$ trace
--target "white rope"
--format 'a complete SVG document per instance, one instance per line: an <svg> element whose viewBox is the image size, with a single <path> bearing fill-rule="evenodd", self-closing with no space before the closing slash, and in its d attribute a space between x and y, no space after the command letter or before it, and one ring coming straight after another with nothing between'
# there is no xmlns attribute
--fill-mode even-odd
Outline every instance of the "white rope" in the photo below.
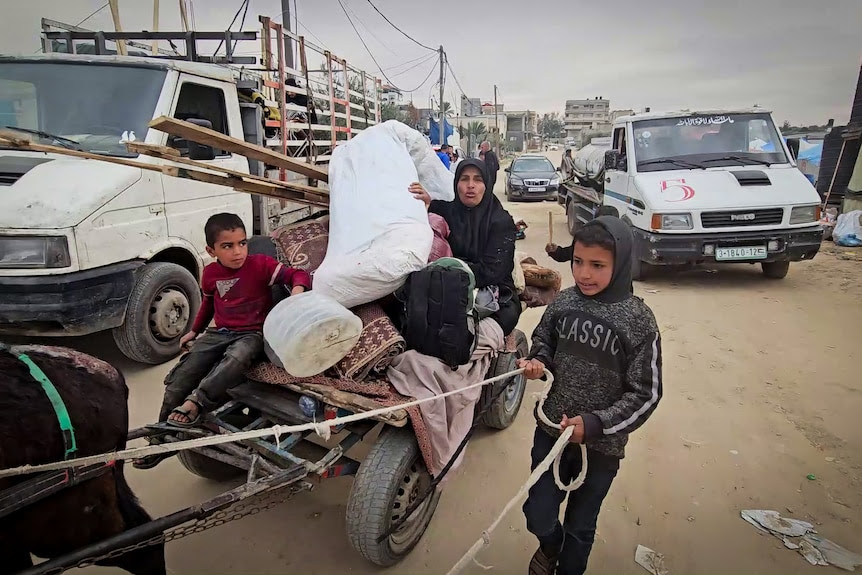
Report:
<svg viewBox="0 0 862 575"><path fill-rule="evenodd" d="M560 477L560 464L563 452L567 446L574 431L573 427L569 426L561 431L560 435L545 458L539 463L519 490L507 503L503 509L481 536L449 571L446 575L457 575L468 565L472 562L488 571L489 567L481 564L475 558L479 551L491 543L490 534L511 510L517 504L527 495L530 489L551 466L552 466L554 479L558 488L565 492L570 492L580 488L586 478L587 470L587 453L585 444L580 444L581 456L582 463L580 473L569 485L564 484ZM553 382L553 377L546 369L545 373L549 381L545 389L541 394L537 408L537 414L540 420L547 425L556 429L561 429L560 425L552 422L548 419L543 410L544 402Z"/></svg>
<svg viewBox="0 0 862 575"><path fill-rule="evenodd" d="M60 470L99 463L140 458L148 455L174 453L184 450L279 435L286 435L298 432L313 431L322 436L331 431L331 428L383 415L447 397L523 374L524 369L519 369L458 389L421 399L319 422L313 422L297 425L279 425L268 428L222 434L178 442L155 444L69 460L37 465L26 465L14 468L0 469L0 478L49 471ZM183 431L178 427L177 432Z"/></svg>

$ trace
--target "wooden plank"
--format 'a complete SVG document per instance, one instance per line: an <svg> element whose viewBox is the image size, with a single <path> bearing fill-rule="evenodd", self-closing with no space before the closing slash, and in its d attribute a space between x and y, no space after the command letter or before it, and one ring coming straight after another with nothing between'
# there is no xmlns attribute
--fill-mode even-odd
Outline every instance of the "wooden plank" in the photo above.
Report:
<svg viewBox="0 0 862 575"><path fill-rule="evenodd" d="M30 151L59 154L83 159L100 161L135 168L161 172L167 175L176 177L179 169L177 167L151 164L128 159L54 146L40 144L21 138L16 134L0 130L0 140L5 144L15 148Z"/></svg>
<svg viewBox="0 0 862 575"><path fill-rule="evenodd" d="M221 176L211 173L165 165L140 162L133 160L54 146L37 144L4 131L0 131L0 142L17 149L62 155L104 162L157 172L174 177L181 177L230 187L238 191L268 196L321 207L328 207L328 196L319 189L314 187L254 177L265 181L247 181L243 179L251 175L234 172L238 176ZM170 157L169 160L176 162L185 158ZM215 166L203 165L204 169L211 169Z"/></svg>
<svg viewBox="0 0 862 575"><path fill-rule="evenodd" d="M149 126L163 132L202 144L242 155L250 159L258 160L270 165L297 173L315 180L328 181L328 171L262 147L220 133L216 131L198 126L182 120L162 116L151 121Z"/></svg>
<svg viewBox="0 0 862 575"><path fill-rule="evenodd" d="M126 142L126 147L130 152L135 153L149 155L156 157L164 157L177 158L181 157L181 152L175 148L153 144L149 144L142 142L134 141L132 142Z"/></svg>
<svg viewBox="0 0 862 575"><path fill-rule="evenodd" d="M319 196L320 201L327 201L329 190L298 183L276 180L262 176L232 170L219 165L212 165L179 156L174 156L173 152L179 152L172 148L161 146L145 144L131 143L135 145L126 144L129 150L161 159L198 168L202 170L209 170L219 172L247 180L257 181L291 191Z"/></svg>
<svg viewBox="0 0 862 575"><path fill-rule="evenodd" d="M225 176L194 170L188 170L184 168L178 168L178 177L193 179L197 181L230 187L238 191L255 194L264 195L277 198L311 205L319 207L328 207L328 198L288 190L275 185L252 181L247 181L239 177Z"/></svg>

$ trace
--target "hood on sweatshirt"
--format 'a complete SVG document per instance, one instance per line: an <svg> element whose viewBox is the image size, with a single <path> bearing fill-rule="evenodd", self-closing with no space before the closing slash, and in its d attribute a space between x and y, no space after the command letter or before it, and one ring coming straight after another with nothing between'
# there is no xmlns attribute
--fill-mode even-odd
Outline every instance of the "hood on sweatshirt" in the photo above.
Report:
<svg viewBox="0 0 862 575"><path fill-rule="evenodd" d="M601 226L612 236L615 245L614 252L614 267L611 282L604 290L593 296L580 295L584 297L607 303L615 303L623 301L632 296L632 277L631 268L632 264L633 238L630 226L617 217L609 216L601 216L591 221L584 226Z"/></svg>

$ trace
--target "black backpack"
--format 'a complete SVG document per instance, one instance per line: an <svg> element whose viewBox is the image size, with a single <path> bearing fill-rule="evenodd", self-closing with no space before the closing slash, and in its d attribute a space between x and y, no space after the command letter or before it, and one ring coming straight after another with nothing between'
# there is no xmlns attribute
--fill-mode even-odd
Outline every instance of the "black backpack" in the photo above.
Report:
<svg viewBox="0 0 862 575"><path fill-rule="evenodd" d="M398 299L403 303L402 334L408 348L439 359L453 369L469 362L476 345L476 326L479 320L474 309L475 278L469 267L463 262L454 258L441 258L422 270L410 274L405 285L397 293Z"/></svg>

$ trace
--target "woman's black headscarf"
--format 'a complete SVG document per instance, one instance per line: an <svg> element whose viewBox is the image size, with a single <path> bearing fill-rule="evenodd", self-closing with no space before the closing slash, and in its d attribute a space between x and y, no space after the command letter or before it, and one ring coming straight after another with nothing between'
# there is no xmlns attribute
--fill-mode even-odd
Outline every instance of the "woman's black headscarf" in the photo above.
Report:
<svg viewBox="0 0 862 575"><path fill-rule="evenodd" d="M486 250L490 230L493 222L498 219L511 221L514 229L514 223L511 217L489 187L489 179L484 163L477 159L465 159L458 166L454 177L455 197L454 202L432 202L431 211L445 217L450 228L449 242L455 256L473 262L480 261ZM478 169L485 184L485 193L480 203L474 207L468 207L461 202L457 189L459 180L465 169L471 167Z"/></svg>

